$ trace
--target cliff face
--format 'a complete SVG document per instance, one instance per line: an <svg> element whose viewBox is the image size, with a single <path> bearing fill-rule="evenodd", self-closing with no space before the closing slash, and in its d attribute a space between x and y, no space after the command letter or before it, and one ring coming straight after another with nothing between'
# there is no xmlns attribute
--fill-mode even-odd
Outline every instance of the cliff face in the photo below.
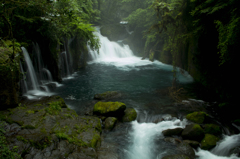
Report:
<svg viewBox="0 0 240 159"><path fill-rule="evenodd" d="M16 60L11 61L9 58L11 56L12 52L13 51L9 48L4 47L0 47L0 91L0 104L1 102L0 110L6 109L10 107L14 107L18 105L19 83L18 85L20 74L20 72L18 64L16 61Z"/></svg>

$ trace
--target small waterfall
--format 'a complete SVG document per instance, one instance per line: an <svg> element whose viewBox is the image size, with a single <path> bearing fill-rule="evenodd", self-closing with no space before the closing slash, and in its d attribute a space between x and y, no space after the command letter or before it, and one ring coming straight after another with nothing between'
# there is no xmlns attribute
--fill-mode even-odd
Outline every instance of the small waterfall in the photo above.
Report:
<svg viewBox="0 0 240 159"><path fill-rule="evenodd" d="M61 53L61 58L62 56L61 61L61 71L62 77L65 77L70 75L69 67L67 55L66 51L65 51Z"/></svg>
<svg viewBox="0 0 240 159"><path fill-rule="evenodd" d="M42 72L46 74L47 78L47 81L48 83L53 82L52 76L49 70L45 68L44 69L43 67Z"/></svg>
<svg viewBox="0 0 240 159"><path fill-rule="evenodd" d="M32 62L27 51L24 47L21 47L21 48L23 52L24 58L27 65L28 70L27 71L28 74L30 78L32 88L34 89L32 90L39 90L39 86L36 74L34 68L32 64Z"/></svg>
<svg viewBox="0 0 240 159"><path fill-rule="evenodd" d="M26 81L26 79L24 78L22 79L21 80L22 92L25 93L29 92L28 91L28 87ZM24 72L21 61L20 62L20 70L23 74Z"/></svg>

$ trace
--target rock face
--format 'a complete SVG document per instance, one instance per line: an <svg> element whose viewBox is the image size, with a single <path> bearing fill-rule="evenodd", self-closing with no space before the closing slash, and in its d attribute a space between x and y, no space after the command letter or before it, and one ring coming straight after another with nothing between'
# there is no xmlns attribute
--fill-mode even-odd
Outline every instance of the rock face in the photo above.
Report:
<svg viewBox="0 0 240 159"><path fill-rule="evenodd" d="M0 106L0 110L7 110L5 109L16 107L18 104L18 98L19 86L18 82L20 81L19 76L20 78L20 71L18 65L14 63L16 62L11 62L9 58L12 54L12 50L10 48L0 47L0 91L0 101L1 105Z"/></svg>
<svg viewBox="0 0 240 159"><path fill-rule="evenodd" d="M124 103L118 102L102 102L100 101L94 105L93 113L99 115L115 117L119 117L123 116L124 112L125 108L126 110L126 105Z"/></svg>
<svg viewBox="0 0 240 159"><path fill-rule="evenodd" d="M120 97L121 95L121 93L114 91L109 91L99 94L94 95L94 99L101 100L105 100L113 98Z"/></svg>
<svg viewBox="0 0 240 159"><path fill-rule="evenodd" d="M188 114L186 117L187 119L193 122L200 124L202 124L206 119L207 114L204 112L195 112Z"/></svg>
<svg viewBox="0 0 240 159"><path fill-rule="evenodd" d="M126 108L125 112L124 110L124 115L122 119L123 122L127 122L134 121L137 117L137 113L135 109L133 108Z"/></svg>
<svg viewBox="0 0 240 159"><path fill-rule="evenodd" d="M190 124L192 125L187 125L183 131L181 135L184 139L194 140L197 141L201 141L203 139L204 135L204 130L199 126L201 125L195 124Z"/></svg>
<svg viewBox="0 0 240 159"><path fill-rule="evenodd" d="M214 147L216 146L216 144L219 140L219 138L213 135L209 134L205 134L205 136L203 140L201 142L201 149L208 150L209 150Z"/></svg>
<svg viewBox="0 0 240 159"><path fill-rule="evenodd" d="M99 146L101 141L100 135L101 131L101 124L100 119L96 117L84 116L78 116L75 111L68 108L62 98L57 96L51 97L46 97L39 101L29 101L22 105L8 111L1 112L1 119L5 121L10 124L8 131L5 133L9 134L7 138L11 143L12 146L19 146L19 154L23 153L28 158L63 158L68 156L69 154L73 157L78 158L91 159L97 157L95 152L92 152L91 148L95 148ZM16 125L20 125L17 129Z"/></svg>
<svg viewBox="0 0 240 159"><path fill-rule="evenodd" d="M110 130L112 130L114 127L117 121L117 118L113 117L108 117L107 119L106 117L105 124L105 129Z"/></svg>
<svg viewBox="0 0 240 159"><path fill-rule="evenodd" d="M177 128L173 129L169 129L162 131L163 135L166 136L180 135L181 135L181 134L183 130L182 128Z"/></svg>

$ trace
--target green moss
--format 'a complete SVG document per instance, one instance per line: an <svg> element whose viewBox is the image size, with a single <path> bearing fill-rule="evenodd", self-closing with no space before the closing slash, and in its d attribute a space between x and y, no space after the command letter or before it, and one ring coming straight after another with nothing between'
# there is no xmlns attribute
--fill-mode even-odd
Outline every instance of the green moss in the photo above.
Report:
<svg viewBox="0 0 240 159"><path fill-rule="evenodd" d="M196 123L201 124L204 122L205 118L207 115L205 112L195 112L188 114L186 117L187 119L191 121Z"/></svg>
<svg viewBox="0 0 240 159"><path fill-rule="evenodd" d="M69 114L64 114L65 117L73 119L73 117Z"/></svg>
<svg viewBox="0 0 240 159"><path fill-rule="evenodd" d="M123 122L127 122L134 121L137 117L137 113L135 109L133 108L128 108L125 110L125 114L122 119Z"/></svg>
<svg viewBox="0 0 240 159"><path fill-rule="evenodd" d="M25 112L28 114L34 114L34 111L33 110L29 110Z"/></svg>
<svg viewBox="0 0 240 159"><path fill-rule="evenodd" d="M38 107L36 106L42 106L42 104L35 104L34 106Z"/></svg>
<svg viewBox="0 0 240 159"><path fill-rule="evenodd" d="M100 143L101 139L101 138L99 134L95 133L90 143L90 146L94 148L96 148L96 147L99 141Z"/></svg>
<svg viewBox="0 0 240 159"><path fill-rule="evenodd" d="M204 126L204 130L206 134L220 135L221 134L221 130L219 126L214 124L207 124Z"/></svg>
<svg viewBox="0 0 240 159"><path fill-rule="evenodd" d="M216 146L216 144L219 140L219 138L213 135L209 134L205 134L205 136L203 140L201 142L201 149L208 150L209 150L214 147Z"/></svg>
<svg viewBox="0 0 240 159"><path fill-rule="evenodd" d="M54 102L48 103L49 107L45 108L45 110L48 114L53 115L57 115L62 111L61 107L62 109L62 102L61 101L58 101Z"/></svg>
<svg viewBox="0 0 240 159"><path fill-rule="evenodd" d="M93 112L103 114L105 114L116 111L123 109L122 110L126 109L126 105L124 103L118 102L103 102L99 101L101 102L96 103L94 106Z"/></svg>
<svg viewBox="0 0 240 159"><path fill-rule="evenodd" d="M24 137L20 136L17 136L17 140L22 141L25 143L28 143L28 139L27 141Z"/></svg>

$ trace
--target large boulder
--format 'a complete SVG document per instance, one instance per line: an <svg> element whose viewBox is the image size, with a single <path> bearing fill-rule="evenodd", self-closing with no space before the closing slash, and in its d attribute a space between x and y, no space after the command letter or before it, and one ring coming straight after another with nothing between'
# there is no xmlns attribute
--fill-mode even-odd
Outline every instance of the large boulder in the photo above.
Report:
<svg viewBox="0 0 240 159"><path fill-rule="evenodd" d="M127 122L134 121L137 117L137 113L135 109L133 108L126 108L125 112L124 110L124 115L122 119L123 122Z"/></svg>
<svg viewBox="0 0 240 159"><path fill-rule="evenodd" d="M117 118L113 117L108 117L107 119L106 117L105 124L105 129L110 130L112 130L114 127L117 121Z"/></svg>
<svg viewBox="0 0 240 159"><path fill-rule="evenodd" d="M209 116L204 112L195 112L188 114L186 117L188 120L196 123L201 124L205 121L207 116Z"/></svg>
<svg viewBox="0 0 240 159"><path fill-rule="evenodd" d="M114 98L122 96L121 95L121 93L114 91L108 91L100 94L96 94L94 95L94 99L101 100L105 100Z"/></svg>
<svg viewBox="0 0 240 159"><path fill-rule="evenodd" d="M181 134L183 130L182 128L177 128L173 129L169 129L162 131L163 135L166 136L180 135L181 135Z"/></svg>
<svg viewBox="0 0 240 159"><path fill-rule="evenodd" d="M200 125L196 124L190 124L192 125L187 125L184 129L181 135L184 139L192 140L197 141L201 141L203 139L204 135L204 131L201 127Z"/></svg>
<svg viewBox="0 0 240 159"><path fill-rule="evenodd" d="M122 117L124 114L124 110L126 109L126 105L124 103L118 102L102 102L101 101L97 102L94 106L93 113L99 115L105 116L118 117Z"/></svg>
<svg viewBox="0 0 240 159"><path fill-rule="evenodd" d="M181 143L177 146L177 150L181 152L183 154L187 156L192 159L196 158L195 157L195 153L193 149L189 144L183 142Z"/></svg>
<svg viewBox="0 0 240 159"><path fill-rule="evenodd" d="M188 144L192 147L196 149L197 148L200 146L200 143L196 141L190 140L183 140L183 142Z"/></svg>
<svg viewBox="0 0 240 159"><path fill-rule="evenodd" d="M211 134L205 134L205 136L201 142L201 149L208 150L209 150L214 147L216 146L216 144L219 140L219 138Z"/></svg>
<svg viewBox="0 0 240 159"><path fill-rule="evenodd" d="M164 141L175 144L176 145L182 142L180 141L182 140L177 139L179 138L168 137L164 139Z"/></svg>
<svg viewBox="0 0 240 159"><path fill-rule="evenodd" d="M220 134L222 133L220 127L218 125L212 124L208 124L204 125L204 130L205 134L221 135Z"/></svg>

